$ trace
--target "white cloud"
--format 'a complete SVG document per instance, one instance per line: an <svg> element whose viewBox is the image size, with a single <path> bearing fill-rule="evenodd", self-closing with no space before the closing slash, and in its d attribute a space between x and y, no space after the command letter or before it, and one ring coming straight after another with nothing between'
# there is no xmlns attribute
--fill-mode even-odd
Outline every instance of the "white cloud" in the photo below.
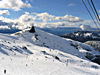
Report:
<svg viewBox="0 0 100 75"><path fill-rule="evenodd" d="M18 19L12 20L13 19L4 18L2 15L0 18L0 23L1 29L7 29L6 25L7 26L11 28L11 29L15 28L13 29L24 29L28 27L31 27L33 24L35 19L36 18L32 16L34 15L30 15L29 12L25 12L25 14L21 15Z"/></svg>
<svg viewBox="0 0 100 75"><path fill-rule="evenodd" d="M79 26L75 23L63 22L59 22L47 23L42 23L44 22L40 23L36 23L35 21L34 26L41 28L59 28L60 26L60 28L64 27L62 28L67 27L77 27Z"/></svg>
<svg viewBox="0 0 100 75"><path fill-rule="evenodd" d="M90 20L86 20L84 21L78 17L76 17L69 15L61 16L57 16L51 15L46 12L45 13L41 13L37 14L39 13L34 13L30 14L29 12L25 12L25 14L21 15L19 18L14 20L2 17L1 15L0 20L0 25L7 26L11 28L9 29L14 29L12 28L17 29L24 29L32 26L33 25L40 28L50 28L65 27L77 27L81 24L86 25L91 25L91 23L94 23ZM43 20L43 22L40 21L40 22L37 21L36 23L36 20ZM96 25L92 25L91 27L95 26ZM51 22L48 22L49 21Z"/></svg>
<svg viewBox="0 0 100 75"><path fill-rule="evenodd" d="M81 18L70 15L67 15L63 16L55 17L54 20L59 20L71 22L78 22L83 21Z"/></svg>
<svg viewBox="0 0 100 75"><path fill-rule="evenodd" d="M29 12L25 12L25 14L31 14Z"/></svg>
<svg viewBox="0 0 100 75"><path fill-rule="evenodd" d="M52 21L55 16L51 15L46 12L38 14L35 13L37 17L40 17L37 19L42 20L44 21L42 22Z"/></svg>
<svg viewBox="0 0 100 75"><path fill-rule="evenodd" d="M40 17L37 19L42 20L44 21L42 22L53 21L53 20L56 21L64 21L73 22L77 22L84 21L78 17L73 16L71 15L59 16L50 15L50 14L46 12L44 13L37 14L35 13L37 17Z"/></svg>
<svg viewBox="0 0 100 75"><path fill-rule="evenodd" d="M76 5L74 3L70 3L69 5L68 3L68 7L71 7Z"/></svg>
<svg viewBox="0 0 100 75"><path fill-rule="evenodd" d="M8 25L12 26L12 28L23 29L24 29L33 25L40 28L45 28L45 27L49 28L56 27L54 28L58 27L62 27L75 26L77 22L79 22L84 21L78 17L70 16L72 15L58 16L50 15L50 14L46 12L42 13L37 14L39 13L34 13L30 14L29 12L24 12L26 13L22 15L17 19L13 20L11 19L5 18L1 16L0 19L2 22L7 24ZM43 20L43 22L41 22L41 23L37 21L37 22L34 20ZM58 22L53 22L52 24L52 21L56 21ZM51 22L48 22L49 21ZM60 22L61 21L63 22Z"/></svg>
<svg viewBox="0 0 100 75"><path fill-rule="evenodd" d="M4 29L2 30L6 29L10 29L10 27L1 25L0 28L0 29Z"/></svg>
<svg viewBox="0 0 100 75"><path fill-rule="evenodd" d="M0 15L9 15L9 11L7 10L0 10Z"/></svg>
<svg viewBox="0 0 100 75"><path fill-rule="evenodd" d="M21 10L21 8L27 7L31 7L31 5L30 4L26 4L24 3L20 0L4 0L0 1L0 8L12 9L16 11Z"/></svg>
<svg viewBox="0 0 100 75"><path fill-rule="evenodd" d="M24 14L19 17L19 22L22 23L35 22L33 21L37 18L35 16L34 18L32 14L31 16L29 12L25 12L25 14Z"/></svg>
<svg viewBox="0 0 100 75"><path fill-rule="evenodd" d="M9 23L14 22L16 21L11 19L5 18L2 16L0 16L0 21Z"/></svg>

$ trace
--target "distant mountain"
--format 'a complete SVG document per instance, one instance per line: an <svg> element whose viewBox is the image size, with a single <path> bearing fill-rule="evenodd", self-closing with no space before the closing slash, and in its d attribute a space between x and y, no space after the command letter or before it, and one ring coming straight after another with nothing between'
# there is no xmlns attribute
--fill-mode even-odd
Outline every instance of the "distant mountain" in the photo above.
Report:
<svg viewBox="0 0 100 75"><path fill-rule="evenodd" d="M79 32L67 33L69 34L59 35L62 37L66 38L70 38L70 39L82 42L91 41L100 41L100 32L98 31L99 32L91 31L77 31Z"/></svg>
<svg viewBox="0 0 100 75"><path fill-rule="evenodd" d="M82 29L80 30L87 31L97 31L99 29L97 28L93 28L89 25L84 25L80 24L79 27L80 28Z"/></svg>
<svg viewBox="0 0 100 75"><path fill-rule="evenodd" d="M17 29L0 29L0 33L11 34L11 33L15 33L22 30Z"/></svg>
<svg viewBox="0 0 100 75"><path fill-rule="evenodd" d="M80 31L81 29L82 28L72 27L58 27L56 28L41 28L41 30L51 33L57 35L61 35L67 33L71 33L76 31Z"/></svg>
<svg viewBox="0 0 100 75"><path fill-rule="evenodd" d="M79 28L81 28L83 30L91 30L92 29L90 25L80 25Z"/></svg>

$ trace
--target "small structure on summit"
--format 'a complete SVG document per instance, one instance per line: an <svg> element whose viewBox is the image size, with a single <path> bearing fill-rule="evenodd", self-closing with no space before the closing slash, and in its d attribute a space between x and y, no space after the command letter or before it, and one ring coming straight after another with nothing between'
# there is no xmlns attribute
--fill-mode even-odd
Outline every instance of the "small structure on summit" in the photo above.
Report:
<svg viewBox="0 0 100 75"><path fill-rule="evenodd" d="M33 25L32 27L29 31L30 33L34 33L35 31L35 29Z"/></svg>

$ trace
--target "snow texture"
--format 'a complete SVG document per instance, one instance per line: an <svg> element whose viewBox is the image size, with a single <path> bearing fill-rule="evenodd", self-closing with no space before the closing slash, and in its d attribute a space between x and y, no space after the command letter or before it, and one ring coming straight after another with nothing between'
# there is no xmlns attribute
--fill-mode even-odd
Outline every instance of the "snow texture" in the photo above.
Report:
<svg viewBox="0 0 100 75"><path fill-rule="evenodd" d="M82 43L73 41L73 40L68 39L64 39L58 36L44 32L38 29L35 29L36 32L34 33L30 33L29 30L26 30L18 32L14 34L0 34L0 75L37 75L100 75L100 65L97 64L92 62L88 59L85 57L86 53L86 52L90 52L93 54L99 54L99 52L94 50L92 47Z"/></svg>

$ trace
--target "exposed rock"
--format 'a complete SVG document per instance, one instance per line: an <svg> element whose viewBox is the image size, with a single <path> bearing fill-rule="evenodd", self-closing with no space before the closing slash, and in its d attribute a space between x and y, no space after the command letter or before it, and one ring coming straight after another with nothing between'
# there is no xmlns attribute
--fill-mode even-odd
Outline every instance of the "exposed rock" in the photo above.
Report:
<svg viewBox="0 0 100 75"><path fill-rule="evenodd" d="M98 63L100 66L100 57L97 57L91 61Z"/></svg>
<svg viewBox="0 0 100 75"><path fill-rule="evenodd" d="M6 74L6 68L4 71L4 74Z"/></svg>
<svg viewBox="0 0 100 75"><path fill-rule="evenodd" d="M72 43L69 44L72 46L73 46L77 49L80 47L76 44Z"/></svg>
<svg viewBox="0 0 100 75"><path fill-rule="evenodd" d="M24 46L21 48L26 49L28 48Z"/></svg>
<svg viewBox="0 0 100 75"><path fill-rule="evenodd" d="M30 33L34 33L35 31L35 29L33 25L32 27L29 31Z"/></svg>
<svg viewBox="0 0 100 75"><path fill-rule="evenodd" d="M81 48L85 50L86 50L85 55L86 58L98 64L100 64L100 55L98 54L94 54L96 53L91 52L93 48L91 46L91 48L87 46L82 45L77 43L75 43L72 41L70 41L70 45L76 48L77 49ZM96 49L100 49L100 48L99 44L100 46L100 41L88 41L90 42L86 42L88 43L94 47L95 47L94 51ZM100 53L100 50L98 50L99 51Z"/></svg>
<svg viewBox="0 0 100 75"><path fill-rule="evenodd" d="M54 56L55 59L60 60L58 56Z"/></svg>
<svg viewBox="0 0 100 75"><path fill-rule="evenodd" d="M87 58L92 61L100 65L100 55L94 55L88 52L86 54L86 58Z"/></svg>
<svg viewBox="0 0 100 75"><path fill-rule="evenodd" d="M50 55L45 51L41 51L40 53L44 54L45 55Z"/></svg>
<svg viewBox="0 0 100 75"><path fill-rule="evenodd" d="M100 41L88 41L86 42L85 43L91 46L100 52Z"/></svg>
<svg viewBox="0 0 100 75"><path fill-rule="evenodd" d="M87 59L92 60L95 56L92 54L88 52L86 52L86 58L89 58Z"/></svg>

